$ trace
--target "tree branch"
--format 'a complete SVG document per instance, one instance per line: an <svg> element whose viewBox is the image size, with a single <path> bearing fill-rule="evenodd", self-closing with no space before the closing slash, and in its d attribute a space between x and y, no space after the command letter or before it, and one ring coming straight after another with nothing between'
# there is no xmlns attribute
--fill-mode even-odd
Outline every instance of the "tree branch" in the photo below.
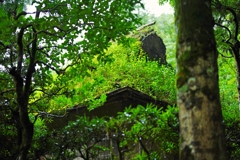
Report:
<svg viewBox="0 0 240 160"><path fill-rule="evenodd" d="M35 65L36 67L35 58L37 50L37 36L35 28L31 25L32 26L33 34L33 39L32 43L31 52L30 51L30 46L29 49L30 59L30 63L29 63L26 75L26 79L25 83L24 94L28 100L29 98L30 93L31 95L31 87L33 74L35 71ZM36 15L35 19L39 19L40 13L40 12L37 12ZM38 11L38 9L36 10Z"/></svg>
<svg viewBox="0 0 240 160"><path fill-rule="evenodd" d="M38 60L34 63L38 64L42 64L46 66L48 68L56 72L58 75L63 74L63 71L65 70L58 70L52 66L42 61Z"/></svg>
<svg viewBox="0 0 240 160"><path fill-rule="evenodd" d="M239 25L237 15L236 13L232 8L228 7L227 6L226 10L230 11L232 14L234 18L235 28L235 32L234 39L237 40L238 33L239 27Z"/></svg>
<svg viewBox="0 0 240 160"><path fill-rule="evenodd" d="M64 73L66 70L68 68L72 66L73 66L79 62L76 62L68 65L63 69L58 70L52 66L42 61L38 60L37 59L36 64L42 64L49 68L50 69L51 69L57 73L59 75L64 74Z"/></svg>
<svg viewBox="0 0 240 160"><path fill-rule="evenodd" d="M23 55L23 45L22 40L25 28L21 28L19 33L18 34L17 42L18 46L18 58L17 67L17 71L20 75L22 67Z"/></svg>
<svg viewBox="0 0 240 160"><path fill-rule="evenodd" d="M45 33L47 35L54 36L60 38L62 38L62 36L57 35L57 31L56 33L52 33L45 30L40 30L42 31L39 31L35 34Z"/></svg>
<svg viewBox="0 0 240 160"><path fill-rule="evenodd" d="M19 14L14 16L14 19L17 20L22 16L24 16L30 14L40 14L42 12L43 13L50 12L60 6L65 6L68 4L60 4L58 5L57 5L51 8L43 10L38 10L34 12L29 12L23 11L19 13Z"/></svg>
<svg viewBox="0 0 240 160"><path fill-rule="evenodd" d="M5 48L6 47L2 41L0 41L0 45L4 47Z"/></svg>
<svg viewBox="0 0 240 160"><path fill-rule="evenodd" d="M222 28L226 29L229 34L229 38L226 40L225 41L225 42L229 42L230 43L229 41L231 40L232 36L230 29L227 27L218 23L215 23L216 25Z"/></svg>
<svg viewBox="0 0 240 160"><path fill-rule="evenodd" d="M50 117L62 118L66 116L67 114L67 112L66 112L62 115L53 114L46 112L38 111L37 114L38 112L39 116L43 116Z"/></svg>
<svg viewBox="0 0 240 160"><path fill-rule="evenodd" d="M66 30L65 30L61 28L58 26L53 26L49 27L44 30L39 31L35 34L39 34L44 33L47 35L54 36L59 38L63 38L64 36L70 32L75 30L76 29L78 28L76 27L72 29ZM55 28L57 29L61 32L58 32L52 33L47 30L54 29ZM61 36L57 35L60 33L65 33Z"/></svg>
<svg viewBox="0 0 240 160"><path fill-rule="evenodd" d="M143 143L141 139L141 137L137 136L139 142L145 153L147 154L148 160L150 160L150 156L149 152Z"/></svg>
<svg viewBox="0 0 240 160"><path fill-rule="evenodd" d="M18 48L18 58L17 67L17 71L20 75L22 67L23 55L23 43L22 41L25 29L27 29L27 28L32 26L32 24L30 24L26 25L27 26L21 28L18 34L17 40Z"/></svg>
<svg viewBox="0 0 240 160"><path fill-rule="evenodd" d="M233 58L233 56L226 56L224 55L220 52L219 52L222 57L227 58Z"/></svg>
<svg viewBox="0 0 240 160"><path fill-rule="evenodd" d="M19 19L19 17L27 15L28 13L24 11L20 12L17 16L14 16L14 19L17 20Z"/></svg>
<svg viewBox="0 0 240 160"><path fill-rule="evenodd" d="M13 88L0 92L0 95L2 95L6 93L16 91L14 90L16 89Z"/></svg>
<svg viewBox="0 0 240 160"><path fill-rule="evenodd" d="M139 31L147 27L155 24L156 22L157 21L152 21L154 22L151 22L142 26L139 27L135 30Z"/></svg>

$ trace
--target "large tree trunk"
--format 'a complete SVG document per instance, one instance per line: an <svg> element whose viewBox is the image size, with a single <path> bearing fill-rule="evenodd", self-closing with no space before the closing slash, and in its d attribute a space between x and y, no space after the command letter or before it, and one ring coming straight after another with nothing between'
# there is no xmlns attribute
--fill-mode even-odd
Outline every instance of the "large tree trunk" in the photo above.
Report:
<svg viewBox="0 0 240 160"><path fill-rule="evenodd" d="M34 128L34 124L30 121L28 113L28 105L29 95L31 91L31 85L33 74L35 71L35 58L37 39L35 38L32 43L32 53L28 67L24 79L22 75L24 74L23 69L24 52L23 45L23 38L25 27L21 28L18 34L17 40L18 46L18 56L17 67L12 67L12 68L9 72L9 73L13 78L15 83L16 93L16 98L18 110L15 112L19 115L17 115L17 121L19 121L18 132L18 142L20 145L19 147L17 159L20 160L26 160L27 158L28 151L31 145L33 136Z"/></svg>
<svg viewBox="0 0 240 160"><path fill-rule="evenodd" d="M28 113L23 110L28 107L22 106L19 113L20 113L20 119L22 128L22 132L21 134L22 136L21 141L22 139L21 144L19 149L19 153L18 160L25 160L27 159L28 151L30 148L32 142L33 132L33 128L34 130L33 124L30 120L28 116Z"/></svg>
<svg viewBox="0 0 240 160"><path fill-rule="evenodd" d="M180 133L180 159L185 160L205 160L226 160L226 147L224 137L223 121L220 102L218 79L217 52L213 29L214 22L212 17L211 4L211 0L176 0L175 10L176 18L176 24L178 33L177 42L177 97L177 103L179 107Z"/></svg>
<svg viewBox="0 0 240 160"><path fill-rule="evenodd" d="M17 93L17 97L18 111L15 111L15 120L18 121L17 127L18 133L18 158L16 159L21 160L26 160L27 158L29 148L30 148L33 136L34 125L33 124L30 120L29 118L28 111L28 99L29 95L24 92L23 91L23 81L19 74L14 70L13 69L10 73L14 78L16 86Z"/></svg>

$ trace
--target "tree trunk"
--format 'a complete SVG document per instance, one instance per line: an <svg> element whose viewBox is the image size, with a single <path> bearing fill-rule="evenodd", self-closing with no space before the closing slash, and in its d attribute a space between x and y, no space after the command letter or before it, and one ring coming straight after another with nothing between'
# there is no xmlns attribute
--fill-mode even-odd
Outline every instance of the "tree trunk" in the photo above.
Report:
<svg viewBox="0 0 240 160"><path fill-rule="evenodd" d="M19 117L20 121L21 129L20 133L19 133L21 137L20 142L20 144L18 156L18 160L25 160L27 159L28 151L31 145L33 134L34 127L32 122L30 120L28 114L28 109L27 102L28 102L25 97L20 95L17 99L18 100L19 110Z"/></svg>
<svg viewBox="0 0 240 160"><path fill-rule="evenodd" d="M26 160L27 158L28 151L31 145L33 134L33 128L34 130L33 124L30 120L28 116L28 113L24 113L23 111L20 111L20 117L22 128L22 137L21 141L22 140L19 150L19 155L18 160Z"/></svg>
<svg viewBox="0 0 240 160"><path fill-rule="evenodd" d="M12 68L10 72L14 79L16 90L17 99L18 111L15 111L15 117L19 124L18 125L20 126L17 126L18 132L18 145L20 145L18 148L18 154L17 159L20 160L26 160L27 158L28 151L31 145L33 134L34 126L32 122L30 120L28 114L28 105L29 93L29 89L26 89L26 84L24 90L23 87L24 86L23 79L20 73L22 73L15 69L17 68ZM30 83L25 83L28 84L32 84Z"/></svg>
<svg viewBox="0 0 240 160"><path fill-rule="evenodd" d="M220 102L218 78L218 74L217 57L218 57L213 29L214 22L211 9L211 0L176 0L175 8L176 20L176 24L178 33L177 42L177 103L179 107L180 133L180 159L185 160L226 160L226 148L224 136L223 121Z"/></svg>
<svg viewBox="0 0 240 160"><path fill-rule="evenodd" d="M122 147L120 147L120 141L118 139L117 142L116 141L118 148L118 155L119 153L118 157L119 155L119 160L124 160L124 152Z"/></svg>

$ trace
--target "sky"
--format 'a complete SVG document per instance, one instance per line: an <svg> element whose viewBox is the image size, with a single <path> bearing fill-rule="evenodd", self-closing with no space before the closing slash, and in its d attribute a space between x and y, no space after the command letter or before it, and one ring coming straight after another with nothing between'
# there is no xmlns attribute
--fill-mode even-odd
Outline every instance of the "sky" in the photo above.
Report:
<svg viewBox="0 0 240 160"><path fill-rule="evenodd" d="M173 14L174 12L173 8L167 3L163 4L165 5L160 6L158 2L158 0L142 0L145 5L145 9L151 14L153 14L157 16L158 16L164 13L167 14Z"/></svg>

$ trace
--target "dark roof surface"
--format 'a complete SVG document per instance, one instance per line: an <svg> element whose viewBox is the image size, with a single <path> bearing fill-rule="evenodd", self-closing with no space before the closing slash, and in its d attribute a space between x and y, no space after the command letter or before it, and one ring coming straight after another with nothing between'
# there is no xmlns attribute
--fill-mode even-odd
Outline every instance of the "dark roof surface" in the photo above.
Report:
<svg viewBox="0 0 240 160"><path fill-rule="evenodd" d="M164 109L168 106L168 103L163 101L157 100L146 94L136 90L130 87L124 87L113 91L106 94L107 96L106 102L101 106L94 109L90 111L88 110L87 106L74 106L73 108L69 108L67 111L67 115L61 118L59 117L53 118L53 123L47 125L52 127L49 128L57 128L65 126L69 122L67 121L72 121L76 120L78 116L82 116L85 115L91 117L115 117L120 112L124 112L125 108L130 106L132 107L136 107L139 105L145 106L148 104L153 104Z"/></svg>
<svg viewBox="0 0 240 160"><path fill-rule="evenodd" d="M166 107L168 104L168 103L163 101L157 100L156 100L150 96L144 93L127 86L113 91L106 94L107 95L107 99L106 103L110 101L112 101L116 99L123 98L128 98L133 100L136 101L150 103L154 104L158 106Z"/></svg>

